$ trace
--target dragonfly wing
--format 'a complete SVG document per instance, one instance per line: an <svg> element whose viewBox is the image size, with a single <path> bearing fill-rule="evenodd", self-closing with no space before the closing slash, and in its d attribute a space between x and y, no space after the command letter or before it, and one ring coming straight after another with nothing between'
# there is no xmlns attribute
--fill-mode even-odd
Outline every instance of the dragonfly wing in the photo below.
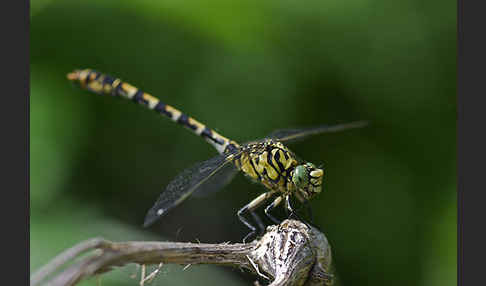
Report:
<svg viewBox="0 0 486 286"><path fill-rule="evenodd" d="M214 193L222 189L233 180L238 171L234 164L225 164L218 172L209 178L194 191L193 196L196 197L205 197Z"/></svg>
<svg viewBox="0 0 486 286"><path fill-rule="evenodd" d="M156 202L146 215L144 225L146 227L152 224L160 217L167 213L171 209L179 204L192 194L197 189L201 186L205 188L205 184L213 182L212 177L217 175L220 171L225 171L230 166L234 166L231 160L227 159L228 154L221 154L206 161L200 162L183 171L173 179L161 194ZM215 187L223 187L221 184Z"/></svg>
<svg viewBox="0 0 486 286"><path fill-rule="evenodd" d="M285 129L277 130L271 133L267 138L271 138L284 142L291 143L307 137L313 135L324 133L338 132L344 130L356 128L360 128L365 126L369 123L366 121L357 121L353 122L333 125L323 125L315 127L299 129Z"/></svg>

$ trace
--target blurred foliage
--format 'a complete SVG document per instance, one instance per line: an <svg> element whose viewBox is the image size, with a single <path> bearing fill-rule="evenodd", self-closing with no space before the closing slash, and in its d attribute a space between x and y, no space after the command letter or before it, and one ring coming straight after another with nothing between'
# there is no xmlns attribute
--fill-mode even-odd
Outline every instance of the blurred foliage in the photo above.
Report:
<svg viewBox="0 0 486 286"><path fill-rule="evenodd" d="M323 1L222 1L126 1L81 1L31 1L30 194L30 227L31 272L35 270L65 248L90 237L101 236L119 241L134 239L164 239L207 242L240 241L247 231L234 212L263 189L240 176L224 191L208 198L187 200L149 230L141 227L145 213L172 178L185 167L216 154L210 145L167 120L125 101L93 95L72 86L65 78L66 73L76 68L93 68L119 77L175 106L233 139L242 142L263 137L274 129L365 119L373 123L368 128L314 137L290 147L300 156L325 168L325 192L311 202L316 223L327 235L333 248L334 259L340 285L455 285L456 281L456 4L451 1L387 1L383 0ZM181 271L180 267L166 268L153 284L247 284L252 277L238 271L203 266ZM136 268L118 270L102 279L102 285L135 285L130 275L137 272Z"/></svg>

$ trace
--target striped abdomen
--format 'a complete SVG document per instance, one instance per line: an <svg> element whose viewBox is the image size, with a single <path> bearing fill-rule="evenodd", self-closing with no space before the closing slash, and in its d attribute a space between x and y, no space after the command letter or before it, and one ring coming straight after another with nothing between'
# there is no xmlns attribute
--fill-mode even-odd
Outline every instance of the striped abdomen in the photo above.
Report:
<svg viewBox="0 0 486 286"><path fill-rule="evenodd" d="M83 88L99 94L105 94L115 96L119 96L131 100L159 113L167 117L173 121L185 127L194 133L202 137L208 142L216 148L219 153L223 153L229 145L232 147L238 147L238 144L221 135L194 119L188 116L177 109L144 92L133 86L120 80L90 69L77 70L67 75L68 79L79 83Z"/></svg>
<svg viewBox="0 0 486 286"><path fill-rule="evenodd" d="M265 142L252 145L250 144L241 154L235 158L235 165L249 177L264 184L268 188L274 190L279 190L283 192L288 192L293 190L293 185L290 180L292 171L298 164L291 151L289 150L279 142L274 142L270 140Z"/></svg>

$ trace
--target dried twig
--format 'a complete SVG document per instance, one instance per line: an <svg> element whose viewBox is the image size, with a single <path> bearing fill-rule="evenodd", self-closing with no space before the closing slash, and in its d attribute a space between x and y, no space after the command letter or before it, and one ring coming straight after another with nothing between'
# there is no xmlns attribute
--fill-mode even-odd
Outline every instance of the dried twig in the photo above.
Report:
<svg viewBox="0 0 486 286"><path fill-rule="evenodd" d="M87 250L94 250L91 254L83 258L51 277L47 284L54 286L74 285L83 279L111 270L114 266L121 266L131 263L135 263L143 265L169 263L185 265L194 264L212 264L225 265L242 268L252 272L263 278L272 281L270 285L330 285L332 281L330 272L331 256L331 249L325 236L315 228L309 229L304 223L294 220L285 220L278 226L274 225L268 227L263 237L250 243L240 243L232 244L226 243L214 244L171 242L112 242L98 238L83 242L63 252L31 277L31 286L39 285L46 277L52 275L55 271Z"/></svg>

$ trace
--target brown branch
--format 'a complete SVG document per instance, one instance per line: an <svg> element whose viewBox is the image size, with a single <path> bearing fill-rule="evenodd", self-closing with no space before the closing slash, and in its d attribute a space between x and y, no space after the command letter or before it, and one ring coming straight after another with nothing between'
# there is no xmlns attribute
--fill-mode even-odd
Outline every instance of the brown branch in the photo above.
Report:
<svg viewBox="0 0 486 286"><path fill-rule="evenodd" d="M104 272L110 271L113 267L133 263L144 265L164 263L183 264L212 264L232 266L245 269L272 281L270 285L330 285L332 281L330 272L331 258L331 250L325 235L314 228L309 229L306 225L301 222L293 220L285 220L278 226L274 225L268 227L263 237L250 243L241 243L231 244L227 243L215 244L171 242L112 242L98 238L83 242L65 251L35 273L31 278L31 286L35 286L67 263L88 250L93 250L90 254L69 266L50 279L47 284L54 286L74 285L82 280Z"/></svg>

